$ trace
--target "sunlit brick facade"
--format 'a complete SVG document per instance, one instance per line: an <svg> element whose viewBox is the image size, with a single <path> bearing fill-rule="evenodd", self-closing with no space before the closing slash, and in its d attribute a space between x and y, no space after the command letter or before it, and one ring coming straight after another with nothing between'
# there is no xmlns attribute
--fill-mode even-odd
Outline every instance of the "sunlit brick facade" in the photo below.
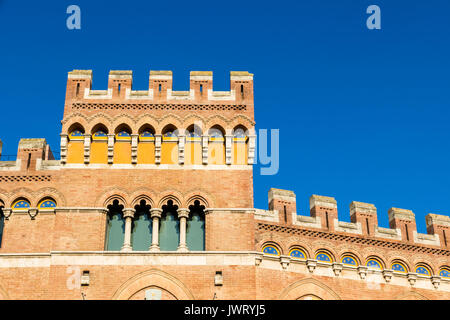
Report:
<svg viewBox="0 0 450 320"><path fill-rule="evenodd" d="M92 73L88 70L74 70L68 74L66 98L62 122L60 160L55 160L45 139L21 139L15 161L0 161L1 246L0 251L0 299L450 299L450 217L430 214L426 218L428 235L417 233L414 214L409 210L393 208L389 211L390 228L378 228L376 208L372 204L353 202L350 207L351 223L338 221L335 198L313 195L310 199L311 216L297 215L295 194L291 191L270 189L267 210L255 209L253 203L253 168L256 142L253 94L253 75L247 72L230 72L230 92L213 91L212 72L190 72L190 91L172 91L172 73L168 71L150 71L148 90L132 90L132 71L110 71L107 91L92 90Z"/></svg>

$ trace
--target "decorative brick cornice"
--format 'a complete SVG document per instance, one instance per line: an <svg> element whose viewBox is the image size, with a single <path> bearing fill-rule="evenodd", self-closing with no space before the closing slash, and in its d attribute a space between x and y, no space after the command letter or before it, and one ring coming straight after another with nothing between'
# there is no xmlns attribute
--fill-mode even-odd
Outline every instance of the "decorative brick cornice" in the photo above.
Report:
<svg viewBox="0 0 450 320"><path fill-rule="evenodd" d="M386 240L370 238L371 237L364 238L357 236L353 236L349 234L341 234L303 228L294 226L290 227L273 224L258 222L256 228L260 231L264 230L311 237L312 238L317 238L335 240L346 242L385 248L401 250L405 250L411 252L416 252L429 253L444 256L450 256L450 250L440 248L436 248L420 245L411 244L399 242L394 242Z"/></svg>

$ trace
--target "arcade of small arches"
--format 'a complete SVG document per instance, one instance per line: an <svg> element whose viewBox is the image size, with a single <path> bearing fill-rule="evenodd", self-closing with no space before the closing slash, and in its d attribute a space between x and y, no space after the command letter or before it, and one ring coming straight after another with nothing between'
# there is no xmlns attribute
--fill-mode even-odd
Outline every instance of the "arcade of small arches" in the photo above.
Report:
<svg viewBox="0 0 450 320"><path fill-rule="evenodd" d="M14 200L11 204L10 209L6 209L4 202L0 199L0 247L1 249L3 235L4 223L5 218L8 218L12 211L17 213L24 212L30 213L32 211L34 212L31 214L32 218L39 212L43 212L54 211L57 205L55 200L51 197L43 197L38 203L36 208L33 208L30 201L24 197L19 197Z"/></svg>
<svg viewBox="0 0 450 320"><path fill-rule="evenodd" d="M142 199L132 208L125 208L119 199L113 199L107 206L107 218L105 244L105 251L150 251L154 252L163 251L179 251L183 252L192 251L205 251L205 205L198 200L194 200L193 203L186 208L180 208L178 202L173 199L169 199L159 208L153 208L149 201Z"/></svg>
<svg viewBox="0 0 450 320"><path fill-rule="evenodd" d="M298 246L294 246L289 249L288 255L292 260L303 260L314 259L319 262L331 264L334 263L340 263L344 266L352 268L356 268L360 266L365 266L369 269L374 270L391 270L396 273L406 274L412 272L424 277L431 277L436 275L428 264L424 263L417 263L413 269L409 268L407 264L403 261L396 259L392 261L389 269L381 258L374 256L369 256L364 263L353 253L345 253L340 256L339 259L335 259L333 254L329 251L325 249L319 249L312 255L308 254L308 251L302 247ZM262 246L261 250L265 255L274 256L282 256L282 249L275 243L267 243ZM439 277L450 280L450 266L441 266L437 274Z"/></svg>
<svg viewBox="0 0 450 320"><path fill-rule="evenodd" d="M142 125L137 132L133 132L131 127L127 124L123 123L119 125L111 132L106 126L100 123L93 126L91 132L87 133L85 129L80 123L76 122L69 126L66 133L61 134L61 162L69 164L173 164L198 165L206 164L219 165L242 165L253 164L255 136L242 124L237 125L231 130L225 130L221 125L213 125L204 132L197 124L191 124L185 129L178 128L173 124L166 124L160 132L156 132L153 126L149 124Z"/></svg>

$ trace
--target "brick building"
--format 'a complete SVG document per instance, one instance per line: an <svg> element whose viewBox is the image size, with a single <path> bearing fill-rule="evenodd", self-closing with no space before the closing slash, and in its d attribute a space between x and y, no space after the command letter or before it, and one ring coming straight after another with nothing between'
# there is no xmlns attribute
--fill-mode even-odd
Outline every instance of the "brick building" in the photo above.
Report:
<svg viewBox="0 0 450 320"><path fill-rule="evenodd" d="M65 107L62 123L60 161L55 159L45 139L21 139L15 161L0 161L0 299L450 299L450 217L430 214L426 218L428 234L417 234L414 213L409 210L393 208L389 210L390 229L378 227L376 207L372 204L352 202L350 206L351 223L338 221L336 201L331 197L313 195L310 199L311 216L297 215L295 193L274 188L269 191L268 210L253 208L253 165L255 153L255 131L253 93L253 75L246 72L231 72L230 92L213 91L212 72L190 72L190 91L172 91L172 73L168 71L150 71L148 91L132 91L132 73L128 71L110 71L107 91L91 90L92 72L84 70L74 70L68 74Z"/></svg>

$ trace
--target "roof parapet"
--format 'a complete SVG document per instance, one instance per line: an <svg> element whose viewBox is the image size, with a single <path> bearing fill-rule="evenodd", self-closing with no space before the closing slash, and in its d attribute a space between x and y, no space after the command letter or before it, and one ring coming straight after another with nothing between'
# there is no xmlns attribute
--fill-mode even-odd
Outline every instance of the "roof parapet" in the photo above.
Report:
<svg viewBox="0 0 450 320"><path fill-rule="evenodd" d="M337 203L334 197L323 196L317 195L312 195L310 198L310 209L311 209L317 206L318 207L322 207L334 209L337 209Z"/></svg>
<svg viewBox="0 0 450 320"><path fill-rule="evenodd" d="M350 214L352 215L357 212L371 214L377 214L377 210L374 204L366 203L356 201L352 201L350 205Z"/></svg>
<svg viewBox="0 0 450 320"><path fill-rule="evenodd" d="M130 70L111 70L109 73L109 78L112 79L132 79L132 71Z"/></svg>
<svg viewBox="0 0 450 320"><path fill-rule="evenodd" d="M296 199L296 196L294 192L289 190L285 190L281 189L271 188L268 193L269 200L269 204L273 199L285 200L283 201L288 201L292 202L293 200L295 203Z"/></svg>
<svg viewBox="0 0 450 320"><path fill-rule="evenodd" d="M415 221L415 216L413 212L411 210L396 208L392 207L394 208L390 208L388 212L389 217L389 221L393 220L394 219L399 219L406 220Z"/></svg>
<svg viewBox="0 0 450 320"><path fill-rule="evenodd" d="M427 227L428 227L432 225L439 225L441 226L450 227L450 217L448 216L435 214L429 213L426 217L426 223Z"/></svg>
<svg viewBox="0 0 450 320"><path fill-rule="evenodd" d="M230 77L232 81L252 81L253 79L253 74L252 74L247 71L231 71L230 73Z"/></svg>

